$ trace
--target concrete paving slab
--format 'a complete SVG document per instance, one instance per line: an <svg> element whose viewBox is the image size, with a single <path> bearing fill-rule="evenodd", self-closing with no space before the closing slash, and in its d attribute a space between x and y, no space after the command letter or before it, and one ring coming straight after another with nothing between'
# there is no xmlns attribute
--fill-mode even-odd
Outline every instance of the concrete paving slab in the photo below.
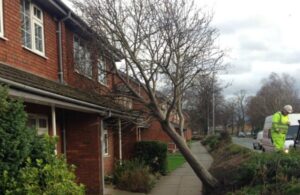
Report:
<svg viewBox="0 0 300 195"><path fill-rule="evenodd" d="M178 189L176 188L167 188L169 189L165 188L160 188L162 189L156 189L151 191L149 195L177 195L178 191Z"/></svg>
<svg viewBox="0 0 300 195"><path fill-rule="evenodd" d="M177 193L176 195L202 195L202 191L199 187L199 189L191 188L180 188Z"/></svg>
<svg viewBox="0 0 300 195"><path fill-rule="evenodd" d="M177 176L174 175L170 176L163 177L157 182L159 183L155 185L166 185L164 184L169 185L179 185L181 181L181 176Z"/></svg>
<svg viewBox="0 0 300 195"><path fill-rule="evenodd" d="M183 176L181 179L180 187L195 187L197 188L198 186L202 186L202 182L195 176Z"/></svg>
<svg viewBox="0 0 300 195"><path fill-rule="evenodd" d="M105 189L104 194L105 195L147 195L144 193L137 193L125 191L114 189L110 187L109 187Z"/></svg>

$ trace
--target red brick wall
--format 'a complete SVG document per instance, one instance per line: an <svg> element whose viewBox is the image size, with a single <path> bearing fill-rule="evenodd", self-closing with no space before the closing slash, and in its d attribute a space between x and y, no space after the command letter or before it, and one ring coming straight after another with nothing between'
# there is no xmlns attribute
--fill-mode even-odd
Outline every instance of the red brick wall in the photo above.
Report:
<svg viewBox="0 0 300 195"><path fill-rule="evenodd" d="M188 127L186 131L184 131L184 134L186 141L190 141L192 138L192 130L189 128Z"/></svg>
<svg viewBox="0 0 300 195"><path fill-rule="evenodd" d="M102 94L106 94L111 91L112 85L112 75L108 73L107 85L104 85L98 82L98 75L96 59L97 59L97 55L92 55L93 70L93 74L92 79L86 77L79 73L75 72L74 64L74 60L73 45L74 34L71 29L65 26L64 30L63 28L64 34L64 39L65 37L63 49L64 51L64 58L65 62L64 65L64 69L65 81L70 85L84 89L93 91ZM108 58L106 58L107 68L109 70L111 69L112 63ZM91 51L92 54L92 52L97 53L98 49L97 51ZM80 37L79 33L78 36ZM91 49L94 50L96 49Z"/></svg>
<svg viewBox="0 0 300 195"><path fill-rule="evenodd" d="M37 54L22 47L21 27L20 4L20 0L4 0L4 36L9 40L0 39L0 61L14 67L40 76L51 80L58 81L58 36L56 32L57 28L57 23L52 15L48 14L46 10L43 10L44 22L45 53L45 57L42 57ZM91 90L104 94L110 91L112 87L112 75L108 73L108 85L103 85L97 82L97 73L96 62L94 58L93 80L92 80L80 75L74 71L73 52L73 30L63 24L62 26L63 60L64 79L68 84L73 86ZM106 60L108 66L112 66L112 61L107 58ZM108 67L109 71L111 68Z"/></svg>
<svg viewBox="0 0 300 195"><path fill-rule="evenodd" d="M108 143L109 141L108 148L108 155L104 155L104 171L105 175L110 175L112 172L114 168L115 158L116 160L115 154L115 150L114 145L115 147L114 143L118 141L114 135L114 133L110 128L108 131Z"/></svg>
<svg viewBox="0 0 300 195"><path fill-rule="evenodd" d="M44 26L45 48L45 53L46 59L22 47L21 28L20 4L20 0L4 0L4 36L9 40L0 39L0 61L15 67L32 73L36 73L40 76L52 80L57 80L58 78L57 74L58 70L57 45L56 23L51 16L44 11Z"/></svg>
<svg viewBox="0 0 300 195"><path fill-rule="evenodd" d="M68 163L73 164L77 167L76 169L76 173L78 181L86 185L88 194L99 194L102 190L102 176L101 169L102 171L101 155L100 132L100 120L97 115L77 113L73 112L68 112L66 119L66 132L67 154L66 154Z"/></svg>
<svg viewBox="0 0 300 195"><path fill-rule="evenodd" d="M171 140L167 134L163 131L161 126L159 122L157 121L152 121L150 124L149 128L145 129L142 130L141 135L143 141L148 140L155 140L162 141L166 143L172 142L171 141Z"/></svg>
<svg viewBox="0 0 300 195"><path fill-rule="evenodd" d="M133 155L135 143L137 142L137 132L135 127L131 126L127 127L125 125L122 129L122 156L124 160L127 160L132 158L134 154Z"/></svg>

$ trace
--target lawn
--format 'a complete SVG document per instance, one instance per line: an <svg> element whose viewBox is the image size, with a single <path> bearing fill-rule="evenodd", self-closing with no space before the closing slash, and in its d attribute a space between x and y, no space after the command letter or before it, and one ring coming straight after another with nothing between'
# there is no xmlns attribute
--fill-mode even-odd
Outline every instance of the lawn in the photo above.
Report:
<svg viewBox="0 0 300 195"><path fill-rule="evenodd" d="M183 154L177 153L173 153L175 154L168 154L167 160L168 162L168 171L169 173L180 167L182 164L186 162L186 161L182 155Z"/></svg>

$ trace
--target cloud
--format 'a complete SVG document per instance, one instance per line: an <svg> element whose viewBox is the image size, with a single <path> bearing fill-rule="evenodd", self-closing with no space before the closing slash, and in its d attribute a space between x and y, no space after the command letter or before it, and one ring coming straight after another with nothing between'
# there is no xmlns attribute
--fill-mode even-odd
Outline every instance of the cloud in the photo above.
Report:
<svg viewBox="0 0 300 195"><path fill-rule="evenodd" d="M257 86L260 85L260 82L262 78L261 76L255 77L254 78L250 72L249 73L237 74L220 75L220 80L222 80L222 83L230 83L229 87L228 87L224 89L224 93L225 97L230 97L234 95L237 92L241 90L246 90L248 96L249 95L255 95L255 94L257 90Z"/></svg>
<svg viewBox="0 0 300 195"><path fill-rule="evenodd" d="M267 51L268 49L267 45L264 42L260 41L256 40L258 39L245 39L241 38L240 41L240 49L242 50L246 50L247 52L256 51Z"/></svg>
<svg viewBox="0 0 300 195"><path fill-rule="evenodd" d="M252 18L238 19L237 19L226 21L222 23L217 23L215 24L222 34L234 34L240 31L240 30L244 30L256 28L264 26L264 24L262 20L256 17L250 17Z"/></svg>
<svg viewBox="0 0 300 195"><path fill-rule="evenodd" d="M275 50L265 54L264 59L266 61L276 62L280 63L284 65L291 64L300 64L300 51L296 51L283 49L281 50ZM288 70L288 67L287 68Z"/></svg>
<svg viewBox="0 0 300 195"><path fill-rule="evenodd" d="M238 74L247 73L251 71L251 64L250 64L246 62L236 61L238 62L232 62L232 63L228 69L227 72L227 74L229 74L233 75Z"/></svg>

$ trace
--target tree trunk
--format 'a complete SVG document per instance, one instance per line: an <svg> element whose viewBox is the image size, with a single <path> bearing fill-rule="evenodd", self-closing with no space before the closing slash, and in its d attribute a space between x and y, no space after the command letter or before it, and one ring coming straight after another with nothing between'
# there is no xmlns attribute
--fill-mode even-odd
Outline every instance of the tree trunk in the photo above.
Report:
<svg viewBox="0 0 300 195"><path fill-rule="evenodd" d="M180 151L187 161L198 177L203 183L206 187L213 188L217 186L218 186L218 182L207 170L195 157L182 138L176 133L174 128L170 123L169 121L161 120L160 121L162 122L160 122L164 131L165 131L174 142L179 149Z"/></svg>
<svg viewBox="0 0 300 195"><path fill-rule="evenodd" d="M181 111L179 115L180 120L179 124L181 136L185 142L184 128L184 124L185 122L184 117Z"/></svg>
<svg viewBox="0 0 300 195"><path fill-rule="evenodd" d="M184 131L184 125L185 121L184 116L182 112L182 108L181 101L179 102L178 103L177 109L178 107L179 122L180 135L182 136L183 140L185 140Z"/></svg>

